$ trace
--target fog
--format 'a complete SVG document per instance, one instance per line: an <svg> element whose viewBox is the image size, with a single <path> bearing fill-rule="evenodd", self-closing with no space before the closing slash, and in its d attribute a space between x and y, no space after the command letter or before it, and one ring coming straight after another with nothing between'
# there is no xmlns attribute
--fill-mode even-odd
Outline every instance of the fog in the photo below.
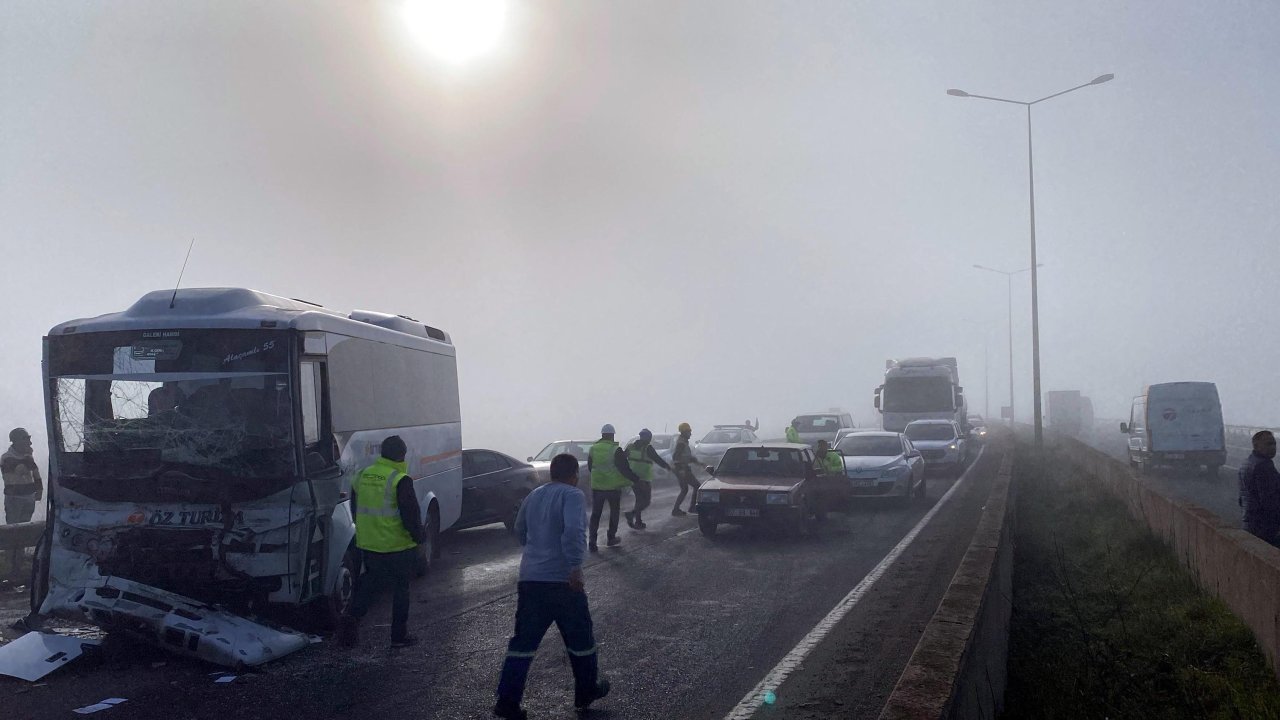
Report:
<svg viewBox="0 0 1280 720"><path fill-rule="evenodd" d="M1173 2L1124 8L1105 2L884 3L602 2L514 4L496 52L455 66L426 55L403 28L395 3L90 3L38 0L0 5L0 211L7 314L0 351L0 427L27 426L46 443L40 385L40 337L57 322L124 309L148 290L172 287L193 239L184 287L242 286L328 305L406 314L451 332L458 351L466 445L528 456L555 437L591 437L608 421L622 434L758 418L772 437L797 413L840 406L868 425L879 421L871 401L888 357L956 355L973 410L997 410L1008 398L1006 281L971 265L1016 269L1029 265L1025 114L1016 106L946 96L946 88L1031 100L1112 72L1117 80L1036 106L1035 153L1044 390L1078 389L1093 398L1098 417L1127 417L1129 400L1145 383L1192 379L1218 382L1228 423L1280 423L1276 328L1280 169L1274 72L1280 65L1280 5ZM1031 405L1029 284L1015 278L1013 336L1018 413L1026 419Z"/></svg>

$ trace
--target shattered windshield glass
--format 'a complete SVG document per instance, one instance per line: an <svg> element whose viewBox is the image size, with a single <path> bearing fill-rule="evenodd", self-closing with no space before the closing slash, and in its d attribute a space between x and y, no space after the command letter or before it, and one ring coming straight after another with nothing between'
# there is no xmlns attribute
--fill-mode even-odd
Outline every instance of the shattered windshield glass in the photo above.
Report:
<svg viewBox="0 0 1280 720"><path fill-rule="evenodd" d="M286 336L273 331L185 330L160 333L122 332L50 339L51 388L55 413L55 445L65 475L116 479L146 477L168 470L244 478L277 477L294 472L293 421Z"/></svg>

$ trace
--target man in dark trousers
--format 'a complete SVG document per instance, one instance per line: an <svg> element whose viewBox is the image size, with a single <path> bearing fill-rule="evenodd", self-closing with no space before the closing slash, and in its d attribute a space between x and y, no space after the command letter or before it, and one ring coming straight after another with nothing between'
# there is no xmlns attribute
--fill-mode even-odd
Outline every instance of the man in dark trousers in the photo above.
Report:
<svg viewBox="0 0 1280 720"><path fill-rule="evenodd" d="M1264 430L1252 435L1253 452L1239 468L1239 503L1243 508L1243 526L1246 531L1273 545L1280 545L1277 537L1280 532L1280 476L1274 463L1277 450L1276 438L1272 432Z"/></svg>
<svg viewBox="0 0 1280 720"><path fill-rule="evenodd" d="M696 479L693 468L697 460L689 445L692 431L691 426L686 422L681 422L678 428L679 435L675 443L672 458L672 464L679 484L680 490L671 514L675 516L684 516L688 514L680 508L687 494L689 498L689 513L696 513L696 496L699 483Z"/></svg>
<svg viewBox="0 0 1280 720"><path fill-rule="evenodd" d="M358 622L364 617L377 593L386 585L393 589L391 647L406 647L416 643L418 639L407 632L410 591L419 546L426 538L420 508L406 464L407 446L399 436L393 435L382 441L380 458L361 472L353 483L351 505L356 521L356 544L362 555L366 573L357 580L354 599L339 628L339 640L342 645L353 646L358 642Z"/></svg>
<svg viewBox="0 0 1280 720"><path fill-rule="evenodd" d="M14 428L9 435L11 447L0 456L0 473L3 477L5 522L9 524L23 523L31 521L37 502L41 499L43 492L43 482L36 462L33 457L33 444L30 434L23 428Z"/></svg>
<svg viewBox="0 0 1280 720"><path fill-rule="evenodd" d="M628 445L625 452L629 465L638 478L633 487L635 498L633 510L624 513L628 526L636 530L644 530L647 526L642 519L642 511L651 505L653 468L655 464L669 472L673 470L660 456L652 444L652 432L646 428L640 431L638 439Z"/></svg>
<svg viewBox="0 0 1280 720"><path fill-rule="evenodd" d="M494 715L510 720L524 720L527 716L521 705L528 673L540 642L553 622L560 630L575 678L575 707L581 711L609 693L609 681L598 676L598 656L584 583L582 566L585 558L585 497L577 487L579 463L572 455L560 454L553 458L550 467L551 482L534 489L521 504L515 523L515 533L524 549L519 574L515 632L509 643L498 686Z"/></svg>
<svg viewBox="0 0 1280 720"><path fill-rule="evenodd" d="M611 547L622 543L617 534L620 517L621 490L636 483L640 479L631 469L624 451L615 440L615 428L610 424L605 424L601 431L601 439L591 446L588 455L588 469L592 494L592 510L590 522L590 534L589 551L598 553L597 538L601 516L607 502L610 512L606 544Z"/></svg>

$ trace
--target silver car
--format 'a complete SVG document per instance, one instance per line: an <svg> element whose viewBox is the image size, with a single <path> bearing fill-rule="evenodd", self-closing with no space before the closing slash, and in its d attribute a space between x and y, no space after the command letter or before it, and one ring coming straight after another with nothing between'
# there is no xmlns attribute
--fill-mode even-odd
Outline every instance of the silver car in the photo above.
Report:
<svg viewBox="0 0 1280 720"><path fill-rule="evenodd" d="M572 455L579 460L582 465L580 472L585 476L589 449L597 440L562 440L549 443L536 456L530 456L527 460L536 470L540 484L550 481L550 462L557 455L565 453Z"/></svg>
<svg viewBox="0 0 1280 720"><path fill-rule="evenodd" d="M842 456L846 475L850 484L850 493L854 496L890 496L924 498L926 490L925 463L920 453L905 435L893 432L865 430L844 435L836 442L835 451Z"/></svg>
<svg viewBox="0 0 1280 720"><path fill-rule="evenodd" d="M921 453L927 466L953 472L959 474L963 469L968 453L967 441L955 421L936 419L917 420L907 424L903 433Z"/></svg>
<svg viewBox="0 0 1280 720"><path fill-rule="evenodd" d="M753 430L739 425L717 425L691 448L700 465L707 466L717 466L727 450L734 445L760 442Z"/></svg>

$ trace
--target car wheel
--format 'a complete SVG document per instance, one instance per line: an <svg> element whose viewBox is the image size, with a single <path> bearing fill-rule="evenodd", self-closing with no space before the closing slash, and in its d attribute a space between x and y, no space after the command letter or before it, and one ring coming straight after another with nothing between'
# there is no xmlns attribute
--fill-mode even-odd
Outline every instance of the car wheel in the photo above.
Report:
<svg viewBox="0 0 1280 720"><path fill-rule="evenodd" d="M699 514L698 519L698 526L702 535L707 538L713 538L717 535L718 525L709 515L703 514Z"/></svg>

